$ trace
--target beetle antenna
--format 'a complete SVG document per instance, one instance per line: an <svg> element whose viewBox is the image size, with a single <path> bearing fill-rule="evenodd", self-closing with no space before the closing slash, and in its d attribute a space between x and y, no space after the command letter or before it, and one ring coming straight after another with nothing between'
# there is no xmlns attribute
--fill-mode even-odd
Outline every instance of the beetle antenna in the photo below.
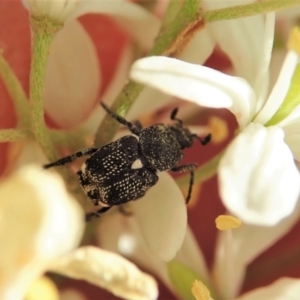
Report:
<svg viewBox="0 0 300 300"><path fill-rule="evenodd" d="M139 136L141 130L140 126L138 127L136 126L132 123L128 121L122 117L113 112L102 102L100 102L100 104L109 115L110 115L116 120L120 123L125 126L134 134L138 136Z"/></svg>
<svg viewBox="0 0 300 300"><path fill-rule="evenodd" d="M197 135L193 135L194 138L198 139L203 146L207 145L211 140L211 134L208 134L208 135L203 138L205 139L202 139L198 136Z"/></svg>
<svg viewBox="0 0 300 300"><path fill-rule="evenodd" d="M176 121L182 126L183 123L182 120L181 120L177 118L176 117L176 116L178 112L178 108L177 107L173 109L170 116L171 120L175 120Z"/></svg>

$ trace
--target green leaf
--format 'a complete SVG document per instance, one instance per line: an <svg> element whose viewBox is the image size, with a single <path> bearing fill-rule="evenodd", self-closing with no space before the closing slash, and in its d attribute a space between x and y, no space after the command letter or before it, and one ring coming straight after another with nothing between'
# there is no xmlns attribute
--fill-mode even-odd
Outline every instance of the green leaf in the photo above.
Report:
<svg viewBox="0 0 300 300"><path fill-rule="evenodd" d="M273 116L265 125L265 126L269 126L277 124L288 116L300 103L300 91L299 87L300 79L300 64L298 64L296 68L292 78L290 87L286 96L282 104L277 111Z"/></svg>
<svg viewBox="0 0 300 300"><path fill-rule="evenodd" d="M186 266L178 262L178 261L173 260L167 263L167 269L172 283L176 291L180 296L182 299L187 300L195 300L194 296L192 294L191 290L193 282L197 279L199 279L199 275L195 272Z"/></svg>

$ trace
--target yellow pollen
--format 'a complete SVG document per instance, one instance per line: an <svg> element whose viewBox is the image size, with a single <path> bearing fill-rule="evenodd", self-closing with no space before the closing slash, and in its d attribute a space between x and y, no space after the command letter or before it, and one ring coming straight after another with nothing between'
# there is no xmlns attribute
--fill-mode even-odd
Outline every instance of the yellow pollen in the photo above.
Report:
<svg viewBox="0 0 300 300"><path fill-rule="evenodd" d="M294 27L291 31L289 37L289 39L287 45L288 49L297 52L298 55L300 55L300 31L298 27Z"/></svg>
<svg viewBox="0 0 300 300"><path fill-rule="evenodd" d="M213 116L209 118L208 125L210 129L211 135L212 133L212 138L215 143L220 143L224 141L228 136L229 131L228 130L227 122L221 118L214 116Z"/></svg>
<svg viewBox="0 0 300 300"><path fill-rule="evenodd" d="M224 231L240 227L242 223L239 219L232 216L226 215L220 215L215 219L217 229Z"/></svg>
<svg viewBox="0 0 300 300"><path fill-rule="evenodd" d="M34 281L27 292L27 294L25 298L27 300L37 300L41 299L46 300L59 300L59 293L57 288L53 282L47 277L43 276Z"/></svg>
<svg viewBox="0 0 300 300"><path fill-rule="evenodd" d="M192 293L196 300L210 300L210 293L206 286L200 281L199 280L195 280L193 284L192 289L191 288Z"/></svg>

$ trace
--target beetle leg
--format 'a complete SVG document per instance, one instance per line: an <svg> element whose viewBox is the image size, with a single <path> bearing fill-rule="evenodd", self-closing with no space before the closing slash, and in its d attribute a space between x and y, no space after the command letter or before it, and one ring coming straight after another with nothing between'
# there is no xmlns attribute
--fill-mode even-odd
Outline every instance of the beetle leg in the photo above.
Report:
<svg viewBox="0 0 300 300"><path fill-rule="evenodd" d="M194 171L197 166L196 164L188 164L186 165L178 166L171 169L171 171L176 172L181 172L190 171L190 177L188 193L186 199L186 203L187 205L191 197L192 189L194 182Z"/></svg>
<svg viewBox="0 0 300 300"><path fill-rule="evenodd" d="M182 126L183 123L181 119L176 118L176 116L178 112L178 108L177 107L173 109L170 116L171 120L175 120L176 121Z"/></svg>
<svg viewBox="0 0 300 300"><path fill-rule="evenodd" d="M211 139L211 134L209 134L202 139L195 134L193 134L192 137L198 139L203 146L207 145L210 141Z"/></svg>
<svg viewBox="0 0 300 300"><path fill-rule="evenodd" d="M86 222L87 221L91 221L93 218L97 217L101 217L100 216L111 208L112 207L102 207L102 208L95 212L87 213L85 217Z"/></svg>
<svg viewBox="0 0 300 300"><path fill-rule="evenodd" d="M97 148L86 148L84 149L79 151L73 154L60 159L54 162L47 164L43 166L46 169L52 167L64 165L72 162L78 158L82 157L83 156L90 155L97 151L99 149Z"/></svg>
<svg viewBox="0 0 300 300"><path fill-rule="evenodd" d="M137 127L140 132L143 128L143 127L140 121L139 120L135 120L133 123L135 127Z"/></svg>

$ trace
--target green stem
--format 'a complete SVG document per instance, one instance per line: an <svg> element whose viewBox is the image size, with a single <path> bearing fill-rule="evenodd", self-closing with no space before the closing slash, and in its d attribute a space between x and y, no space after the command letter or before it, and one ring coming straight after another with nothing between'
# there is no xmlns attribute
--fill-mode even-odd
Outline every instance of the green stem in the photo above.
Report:
<svg viewBox="0 0 300 300"><path fill-rule="evenodd" d="M218 169L219 162L222 157L224 153L224 151L222 151L210 160L197 168L194 173L194 183L200 183L205 181L209 179L214 176L217 172L217 167ZM189 184L190 178L190 174L187 174L183 176L176 180L177 184L181 187L187 186Z"/></svg>
<svg viewBox="0 0 300 300"><path fill-rule="evenodd" d="M3 80L4 84L14 103L18 121L18 126L23 128L25 127L29 128L30 123L29 114L29 108L28 99L26 94L20 82L6 60L5 59L0 50L0 75Z"/></svg>
<svg viewBox="0 0 300 300"><path fill-rule="evenodd" d="M201 16L206 23L218 21L223 20L228 20L256 15L289 8L294 7L300 5L300 0L262 0L254 3L243 5L233 6L229 8L225 8L208 11L204 11Z"/></svg>
<svg viewBox="0 0 300 300"><path fill-rule="evenodd" d="M179 12L184 3L184 1L176 0L170 0L162 21L161 30L162 31L170 26L174 20L176 16Z"/></svg>
<svg viewBox="0 0 300 300"><path fill-rule="evenodd" d="M48 157L49 161L55 161L58 157L56 152L44 119L43 98L45 75L47 60L50 50L51 43L55 35L62 26L63 25L55 23L47 17L44 17L40 19L31 18L31 22L33 39L32 63L30 73L30 98L32 130L36 139L39 143L45 154ZM75 174L62 168L58 168L58 170L68 184L70 190L76 197L82 206L86 206L86 197L81 189L78 185L78 180Z"/></svg>
<svg viewBox="0 0 300 300"><path fill-rule="evenodd" d="M51 129L48 129L47 132L53 142L56 146L68 146L70 150L71 149L76 150L86 147L86 140L88 133L82 130L67 131Z"/></svg>
<svg viewBox="0 0 300 300"><path fill-rule="evenodd" d="M13 129L0 129L0 143L17 141L18 140L29 138L32 138L32 136L29 132L25 130Z"/></svg>
<svg viewBox="0 0 300 300"><path fill-rule="evenodd" d="M32 61L30 73L30 97L31 113L32 129L37 140L40 144L47 157L51 160L57 159L56 152L50 138L47 134L47 128L44 119L43 98L45 75L47 60L50 50L51 43L55 35L62 26L61 24L56 24L46 16L40 19L31 18L32 36L32 43L33 47L32 52Z"/></svg>
<svg viewBox="0 0 300 300"><path fill-rule="evenodd" d="M178 13L172 22L166 21L169 23L167 28L161 30L158 36L152 49L149 54L149 56L156 55L169 55L175 52L181 47L180 42L177 47L173 45L175 45L178 38L182 33L191 28L193 23L198 21L200 16L200 0L186 0L183 4ZM174 9L172 3L170 3L169 9L172 10ZM172 14L172 12L169 13Z"/></svg>

